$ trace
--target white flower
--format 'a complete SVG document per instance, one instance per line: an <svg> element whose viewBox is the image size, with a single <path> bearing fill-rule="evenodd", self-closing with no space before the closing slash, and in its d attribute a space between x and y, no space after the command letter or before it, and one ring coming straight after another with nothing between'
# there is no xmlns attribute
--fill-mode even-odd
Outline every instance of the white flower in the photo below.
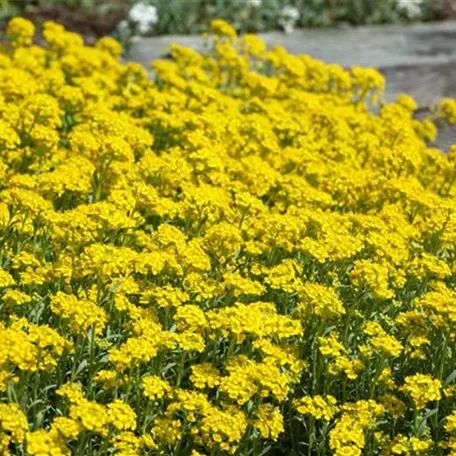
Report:
<svg viewBox="0 0 456 456"><path fill-rule="evenodd" d="M292 6L286 6L282 9L281 13L281 17L285 19L289 19L290 23L291 21L295 22L299 19L300 15L299 10L296 8Z"/></svg>
<svg viewBox="0 0 456 456"><path fill-rule="evenodd" d="M262 6L262 4L263 0L248 0L249 5L252 7L258 8Z"/></svg>
<svg viewBox="0 0 456 456"><path fill-rule="evenodd" d="M294 30L294 25L290 23L286 23L282 25L285 33L287 34L291 34Z"/></svg>
<svg viewBox="0 0 456 456"><path fill-rule="evenodd" d="M422 14L422 5L423 1L421 0L397 0L397 3L398 7L404 10L408 18L419 18Z"/></svg>
<svg viewBox="0 0 456 456"><path fill-rule="evenodd" d="M134 4L129 13L129 19L137 24L140 33L144 34L148 32L152 26L158 22L158 16L156 7L142 2L137 2L139 3Z"/></svg>
<svg viewBox="0 0 456 456"><path fill-rule="evenodd" d="M292 33L298 20L300 16L299 10L296 8L291 6L287 6L282 9L280 14L279 23L283 28L286 34Z"/></svg>

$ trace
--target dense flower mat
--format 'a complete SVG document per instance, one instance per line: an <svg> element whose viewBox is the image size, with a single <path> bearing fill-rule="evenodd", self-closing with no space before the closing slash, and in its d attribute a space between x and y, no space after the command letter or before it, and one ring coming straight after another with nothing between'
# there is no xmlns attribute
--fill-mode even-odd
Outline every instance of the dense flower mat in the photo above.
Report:
<svg viewBox="0 0 456 456"><path fill-rule="evenodd" d="M383 76L371 69L354 68L349 71L302 56L289 56L282 48L268 51L256 36L237 38L228 23L214 21L206 55L173 45L173 61L156 61L154 83L137 63L119 64L120 46L110 38L101 39L94 47L85 47L80 37L51 22L44 25L45 48L32 45L33 25L18 17L7 26L10 43L0 54L0 367L0 451L2 455L176 455L402 455L456 454L456 331L456 147L447 156L428 146L436 134L436 122L456 122L456 102L446 98L423 123L413 119L414 101L405 95L392 104L381 103ZM380 100L380 110L370 107Z"/></svg>

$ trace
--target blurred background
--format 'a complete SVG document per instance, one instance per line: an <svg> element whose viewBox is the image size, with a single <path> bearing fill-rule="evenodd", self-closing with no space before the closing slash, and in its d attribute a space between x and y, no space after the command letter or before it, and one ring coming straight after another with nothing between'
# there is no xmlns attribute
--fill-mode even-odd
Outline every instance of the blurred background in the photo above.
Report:
<svg viewBox="0 0 456 456"><path fill-rule="evenodd" d="M0 24L2 28L11 16L22 15L34 21L38 27L44 20L54 20L63 24L68 28L82 34L89 44L101 36L109 34L115 36L125 44L136 36L148 36L172 34L197 34L206 30L209 22L215 18L224 18L232 24L241 32L262 32L270 30L281 30L287 33L301 27L350 26L373 24L387 24L456 19L456 0L0 0Z"/></svg>

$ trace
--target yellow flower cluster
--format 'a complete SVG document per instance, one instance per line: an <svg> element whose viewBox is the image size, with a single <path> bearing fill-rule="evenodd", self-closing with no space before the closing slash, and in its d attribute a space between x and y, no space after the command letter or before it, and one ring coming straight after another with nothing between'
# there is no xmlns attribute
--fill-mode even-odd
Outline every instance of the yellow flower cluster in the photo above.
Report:
<svg viewBox="0 0 456 456"><path fill-rule="evenodd" d="M8 44L0 50L0 454L13 456L270 455L456 455L456 349L456 144L446 155L431 146L440 124L456 121L456 100L444 99L424 121L415 119L416 102L405 94L390 104L381 99L385 81L377 71L358 67L347 70L304 56L292 56L282 48L270 49L255 35L238 37L229 23L214 21L204 54L172 44L171 59L153 62L154 78L138 63L120 63L121 48L115 40L105 37L89 48L81 37L52 22L43 23L44 46L33 45L34 25L17 17L7 27Z"/></svg>
<svg viewBox="0 0 456 456"><path fill-rule="evenodd" d="M440 380L430 378L429 376L421 374L416 374L405 378L405 383L401 388L401 390L410 396L414 402L417 409L423 409L430 401L437 401L441 399L441 389L442 385Z"/></svg>
<svg viewBox="0 0 456 456"><path fill-rule="evenodd" d="M323 419L326 421L330 421L338 411L337 402L334 396L329 395L325 398L320 395L314 397L306 396L295 402L295 407L298 412L302 414L308 414L319 420Z"/></svg>

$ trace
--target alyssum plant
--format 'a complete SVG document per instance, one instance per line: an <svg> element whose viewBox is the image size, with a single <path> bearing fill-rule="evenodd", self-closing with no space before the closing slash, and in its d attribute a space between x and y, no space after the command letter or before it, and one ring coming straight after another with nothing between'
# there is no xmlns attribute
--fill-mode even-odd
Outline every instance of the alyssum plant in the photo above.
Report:
<svg viewBox="0 0 456 456"><path fill-rule="evenodd" d="M439 455L456 453L455 373L456 303L456 147L446 155L429 146L436 135L435 122L456 122L456 101L445 98L426 121L414 120L415 101L404 95L393 103L382 102L383 78L376 70L327 65L308 56L291 56L282 48L270 50L253 34L237 38L231 25L214 20L206 54L172 45L172 61L154 61L155 81L136 63L119 64L120 44L104 37L93 47L85 47L81 37L52 22L44 24L45 47L32 45L33 24L17 17L8 24L9 47L0 54L0 448L2 455L62 456L149 455L199 456L328 455ZM371 103L381 103L376 115L370 108Z"/></svg>

